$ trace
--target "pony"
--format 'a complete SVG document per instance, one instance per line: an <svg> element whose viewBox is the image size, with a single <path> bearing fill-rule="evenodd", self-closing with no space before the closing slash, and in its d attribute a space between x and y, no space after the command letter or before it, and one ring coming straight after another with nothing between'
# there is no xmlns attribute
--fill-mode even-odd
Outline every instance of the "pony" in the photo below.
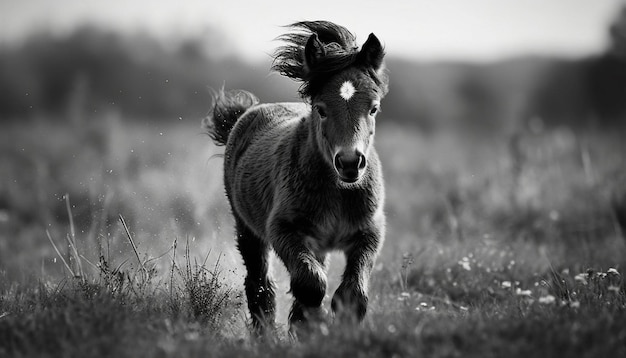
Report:
<svg viewBox="0 0 626 358"><path fill-rule="evenodd" d="M256 96L244 90L220 90L214 94L212 108L202 124L216 145L224 146L224 187L234 216L237 245L247 271L244 286L253 328L261 333L275 325L275 286L268 270L271 249L284 264L290 275L290 291L294 299L289 316L290 332L324 319L326 312L321 306L327 287L328 252L338 250L345 254L346 264L341 281L332 298L331 305L334 316L361 321L366 314L368 302L368 282L375 259L383 243L385 234L384 189L381 165L374 146L375 123L382 99L388 91L388 80L383 63L384 49L377 37L371 33L360 50L353 34L343 27L327 21L309 21L287 25L294 31L279 37L286 44L275 51L272 69L292 79L302 82L299 92L303 103L278 103L260 104Z"/></svg>

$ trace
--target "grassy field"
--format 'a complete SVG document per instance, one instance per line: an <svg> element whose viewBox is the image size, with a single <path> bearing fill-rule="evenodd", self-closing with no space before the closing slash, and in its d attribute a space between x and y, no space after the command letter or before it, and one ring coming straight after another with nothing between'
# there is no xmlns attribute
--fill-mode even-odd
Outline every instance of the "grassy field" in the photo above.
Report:
<svg viewBox="0 0 626 358"><path fill-rule="evenodd" d="M131 124L118 116L108 115L93 121L75 124L47 121L2 126L0 148L0 356L77 356L161 357L196 356L397 357L408 356L451 357L531 357L554 356L605 357L626 356L626 286L622 276L626 263L626 149L622 131L549 129L537 125L508 133L423 133L383 122L377 132L377 147L383 161L387 188L388 233L385 246L375 267L370 290L370 312L361 326L326 325L295 343L286 335L286 318L290 298L286 271L276 259L273 267L278 283L279 330L275 337L260 341L249 338L243 288L244 269L234 246L232 222L222 189L220 149L213 146L194 120ZM344 259L338 255L331 257L329 297L338 284Z"/></svg>

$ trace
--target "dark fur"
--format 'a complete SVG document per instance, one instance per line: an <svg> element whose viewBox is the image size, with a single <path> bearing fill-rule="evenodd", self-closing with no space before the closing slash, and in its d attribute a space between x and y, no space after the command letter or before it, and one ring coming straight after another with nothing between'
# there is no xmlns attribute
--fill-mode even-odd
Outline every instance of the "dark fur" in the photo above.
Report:
<svg viewBox="0 0 626 358"><path fill-rule="evenodd" d="M329 251L342 250L346 256L346 266L342 280L332 299L332 309L338 316L361 320L366 313L368 279L377 253L384 239L385 217L383 212L384 196L382 172L377 154L373 147L375 112L388 87L381 76L383 49L372 34L361 51L354 53L354 37L343 28L326 22L296 23L297 27L315 30L312 35L293 34L282 37L298 43L307 42L300 65L310 69L299 72L296 61L283 69L304 81L313 106L303 103L257 104L256 97L249 93L241 91L216 94L212 110L204 124L217 145L225 145L224 184L236 223L238 246L247 269L245 284L248 305L255 328L261 331L273 325L275 316L274 286L268 272L269 249L273 249L289 271L291 278L291 292L295 298L290 317L292 327L310 320L323 319L321 304L326 292L326 259ZM349 100L341 97L339 88L347 81L355 85L356 92ZM337 67L335 59L324 59L336 49L338 54L350 54L351 60ZM338 44L321 51L315 50L315 41ZM283 64L286 57L276 61ZM349 172L349 178L341 176Z"/></svg>

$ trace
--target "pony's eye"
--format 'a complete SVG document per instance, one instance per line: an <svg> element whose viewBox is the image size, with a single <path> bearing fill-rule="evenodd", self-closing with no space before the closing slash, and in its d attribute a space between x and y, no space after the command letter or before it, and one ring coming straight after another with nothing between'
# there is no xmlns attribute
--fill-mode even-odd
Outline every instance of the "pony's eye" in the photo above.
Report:
<svg viewBox="0 0 626 358"><path fill-rule="evenodd" d="M378 113L380 109L379 109L378 105L376 105L372 107L369 114L371 115L369 116L374 116Z"/></svg>
<svg viewBox="0 0 626 358"><path fill-rule="evenodd" d="M316 110L321 118L326 118L327 116L326 111L323 107L319 106L316 106Z"/></svg>

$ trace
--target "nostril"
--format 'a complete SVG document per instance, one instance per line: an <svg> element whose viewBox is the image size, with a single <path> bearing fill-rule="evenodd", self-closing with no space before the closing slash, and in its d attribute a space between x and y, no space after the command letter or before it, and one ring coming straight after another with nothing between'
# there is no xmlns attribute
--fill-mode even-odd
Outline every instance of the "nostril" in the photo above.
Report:
<svg viewBox="0 0 626 358"><path fill-rule="evenodd" d="M366 159L364 155L360 154L358 158L358 169L364 169L366 165Z"/></svg>
<svg viewBox="0 0 626 358"><path fill-rule="evenodd" d="M341 159L341 157L340 155L336 155L334 159L334 163L336 168L339 169L343 169L344 167L344 165Z"/></svg>

